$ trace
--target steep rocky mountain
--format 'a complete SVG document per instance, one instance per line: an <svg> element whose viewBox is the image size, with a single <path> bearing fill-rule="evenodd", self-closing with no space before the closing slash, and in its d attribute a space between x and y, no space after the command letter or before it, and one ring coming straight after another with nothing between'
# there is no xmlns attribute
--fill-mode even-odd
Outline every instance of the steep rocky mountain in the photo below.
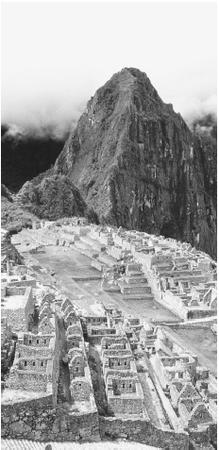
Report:
<svg viewBox="0 0 219 450"><path fill-rule="evenodd" d="M93 221L96 221L96 215L90 210L88 208L79 191L73 184L67 176L61 174L49 175L48 173L46 177L44 173L43 177L40 176L32 181L27 181L19 192L16 198L19 203L25 207L25 209L34 214L40 218L46 218L51 220L55 220L64 216L85 216L89 218Z"/></svg>
<svg viewBox="0 0 219 450"><path fill-rule="evenodd" d="M84 203L85 211L89 208L97 214L100 222L159 234L190 242L197 247L216 257L216 134L203 129L203 124L195 125L192 132L179 114L175 113L171 104L165 104L161 99L145 73L133 68L125 68L110 79L104 86L100 88L90 100L75 129L69 136L54 166L24 186L19 195L21 201L33 212L41 217L56 218L77 213L81 215L83 211L83 206L78 209L75 205L76 196L80 204ZM79 190L81 197L74 195L75 187Z"/></svg>
<svg viewBox="0 0 219 450"><path fill-rule="evenodd" d="M2 182L13 192L17 192L27 180L29 180L52 166L64 146L65 138L57 138L47 135L45 129L45 135L40 136L30 132L28 134L12 126L6 125L1 125L1 172Z"/></svg>
<svg viewBox="0 0 219 450"><path fill-rule="evenodd" d="M98 90L88 103L85 111L79 119L76 129L69 137L54 166L53 173L62 174L70 178L79 190L88 205L93 208L102 222L164 235L187 241L216 257L216 137L204 136L198 131L192 133L180 115L175 113L171 104L164 104L145 73L133 68L126 68L115 75L102 87Z"/></svg>

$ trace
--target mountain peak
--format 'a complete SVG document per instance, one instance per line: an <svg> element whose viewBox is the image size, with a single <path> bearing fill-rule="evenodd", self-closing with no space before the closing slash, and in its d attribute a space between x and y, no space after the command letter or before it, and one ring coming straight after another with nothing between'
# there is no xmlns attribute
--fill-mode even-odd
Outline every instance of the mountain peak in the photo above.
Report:
<svg viewBox="0 0 219 450"><path fill-rule="evenodd" d="M149 79L146 73L137 68L131 67L124 67L119 71L115 73L111 78L116 77L126 73L126 74L130 76L130 75L135 78L142 79Z"/></svg>
<svg viewBox="0 0 219 450"><path fill-rule="evenodd" d="M87 205L97 213L100 222L172 237L190 242L215 255L216 222L216 169L210 165L209 151L214 152L212 144L210 150L206 151L205 144L201 144L190 131L180 115L175 113L171 105L165 104L159 96L146 74L135 68L125 68L112 76L95 94L88 103L85 111L80 118L76 128L70 135L52 170L53 174L67 176L78 189Z"/></svg>
<svg viewBox="0 0 219 450"><path fill-rule="evenodd" d="M129 68L125 67L120 71L114 74L107 83L100 88L101 89L105 87L108 87L110 84L119 83L121 84L129 82L128 86L134 88L138 87L137 86L136 82L137 83L145 85L146 88L152 90L156 92L156 91L146 73L136 68L132 68L132 67Z"/></svg>

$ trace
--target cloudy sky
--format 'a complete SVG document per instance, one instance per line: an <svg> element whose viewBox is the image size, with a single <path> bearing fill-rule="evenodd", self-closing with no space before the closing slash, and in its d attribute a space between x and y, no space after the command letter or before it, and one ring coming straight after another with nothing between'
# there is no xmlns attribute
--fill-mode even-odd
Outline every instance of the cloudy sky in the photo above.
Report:
<svg viewBox="0 0 219 450"><path fill-rule="evenodd" d="M216 110L216 3L206 2L154 2L100 2L78 2L38 3L4 2L2 6L2 122L10 122L25 126L54 126L60 131L79 116L90 96L116 72L125 67L136 67L147 73L150 79L164 101L173 104L175 110L187 118L193 115Z"/></svg>

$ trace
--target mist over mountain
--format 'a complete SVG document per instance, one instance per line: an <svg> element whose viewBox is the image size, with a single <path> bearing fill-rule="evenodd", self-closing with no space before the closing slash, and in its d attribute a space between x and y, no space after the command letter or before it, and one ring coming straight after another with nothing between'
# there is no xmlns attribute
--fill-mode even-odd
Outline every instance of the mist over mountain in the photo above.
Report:
<svg viewBox="0 0 219 450"><path fill-rule="evenodd" d="M2 181L12 192L17 192L25 182L47 170L55 163L56 159L62 150L70 132L73 132L77 124L76 116L72 121L62 118L62 123L51 122L43 125L41 122L36 121L34 125L27 124L7 123L1 125L1 145L2 151L1 155L2 161L1 171ZM204 137L211 136L213 139L217 137L217 124L216 115L213 108L213 111L206 114L205 112L192 112L183 118L192 131ZM77 113L78 119L80 118L82 106Z"/></svg>
<svg viewBox="0 0 219 450"><path fill-rule="evenodd" d="M216 114L210 113L203 116L195 118L191 124L191 127L193 132L202 136L207 136L211 137L216 140L217 138L217 121Z"/></svg>
<svg viewBox="0 0 219 450"><path fill-rule="evenodd" d="M67 134L63 135L62 138L58 138L53 135L50 129L40 129L38 133L37 131L32 129L25 130L15 125L11 125L3 124L1 127L1 173L2 181L12 192L17 192L26 181L29 180L52 166L63 147Z"/></svg>

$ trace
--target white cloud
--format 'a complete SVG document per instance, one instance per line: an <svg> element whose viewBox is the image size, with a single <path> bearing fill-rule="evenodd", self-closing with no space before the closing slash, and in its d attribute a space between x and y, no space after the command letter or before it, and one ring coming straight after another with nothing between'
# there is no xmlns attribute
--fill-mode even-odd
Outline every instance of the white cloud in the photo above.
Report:
<svg viewBox="0 0 219 450"><path fill-rule="evenodd" d="M2 121L14 122L26 126L56 126L60 133L73 120L79 116L83 107L93 93L115 73L125 67L136 67L146 72L164 101L172 103L176 111L188 116L201 110L215 109L216 89L216 3L163 3L123 3L63 3L20 3L3 3L2 13Z"/></svg>

